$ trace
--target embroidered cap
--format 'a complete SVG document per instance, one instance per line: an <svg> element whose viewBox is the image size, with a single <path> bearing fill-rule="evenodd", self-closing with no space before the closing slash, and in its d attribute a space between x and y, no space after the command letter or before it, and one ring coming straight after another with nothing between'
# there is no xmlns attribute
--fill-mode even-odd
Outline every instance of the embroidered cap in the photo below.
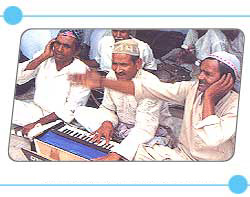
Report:
<svg viewBox="0 0 250 197"><path fill-rule="evenodd" d="M81 42L83 39L84 35L83 30L79 29L61 29L58 34L58 35L61 34L65 36L69 36L74 38L79 42Z"/></svg>
<svg viewBox="0 0 250 197"><path fill-rule="evenodd" d="M136 56L139 56L140 55L138 45L134 40L130 39L125 39L127 40L124 40L114 43L114 49L113 47L112 53L125 54Z"/></svg>

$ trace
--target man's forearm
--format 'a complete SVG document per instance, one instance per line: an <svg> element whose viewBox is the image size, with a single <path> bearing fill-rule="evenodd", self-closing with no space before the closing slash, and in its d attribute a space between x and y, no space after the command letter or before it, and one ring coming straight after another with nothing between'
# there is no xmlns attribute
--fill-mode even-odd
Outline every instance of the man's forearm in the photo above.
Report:
<svg viewBox="0 0 250 197"><path fill-rule="evenodd" d="M26 70L32 70L36 69L39 65L47 59L49 58L47 57L43 54L41 54L41 55L30 62L25 69Z"/></svg>
<svg viewBox="0 0 250 197"><path fill-rule="evenodd" d="M54 112L50 114L41 118L37 121L36 120L37 125L39 123L42 125L55 121L58 117L57 116L55 113L56 112Z"/></svg>
<svg viewBox="0 0 250 197"><path fill-rule="evenodd" d="M213 99L209 97L205 96L204 97L204 102L202 115L202 119L204 119L209 116L212 115L216 114L215 113L215 104Z"/></svg>

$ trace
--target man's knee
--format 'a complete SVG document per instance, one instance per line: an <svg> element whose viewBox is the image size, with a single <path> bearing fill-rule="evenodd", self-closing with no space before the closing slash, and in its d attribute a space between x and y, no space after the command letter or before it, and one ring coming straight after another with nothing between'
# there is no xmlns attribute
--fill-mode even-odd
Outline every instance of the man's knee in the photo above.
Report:
<svg viewBox="0 0 250 197"><path fill-rule="evenodd" d="M98 112L96 108L86 107L87 106L82 106L78 108L77 108L74 113L74 117L78 123L80 123L86 129L90 132L92 132L96 130L96 128L98 128L96 124L97 124L98 121L96 119L97 115Z"/></svg>

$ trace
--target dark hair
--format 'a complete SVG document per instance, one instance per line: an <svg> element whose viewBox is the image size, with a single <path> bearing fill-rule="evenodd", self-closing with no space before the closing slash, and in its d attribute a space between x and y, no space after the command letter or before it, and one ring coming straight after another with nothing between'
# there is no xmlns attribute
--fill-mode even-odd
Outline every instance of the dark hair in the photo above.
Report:
<svg viewBox="0 0 250 197"><path fill-rule="evenodd" d="M231 67L220 61L214 58L210 57L209 57L203 60L202 61L202 62L207 59L212 60L217 60L217 61L219 65L220 78L221 77L225 74L230 73L231 73L231 74L235 83L236 79L236 76L234 71Z"/></svg>
<svg viewBox="0 0 250 197"><path fill-rule="evenodd" d="M139 56L137 56L131 55L131 62L132 60L133 64L136 64L136 62L139 58Z"/></svg>
<svg viewBox="0 0 250 197"><path fill-rule="evenodd" d="M231 74L235 83L236 80L236 76L234 70L230 67L224 63L219 61L218 60L219 64L220 77L222 77L224 74L231 73Z"/></svg>

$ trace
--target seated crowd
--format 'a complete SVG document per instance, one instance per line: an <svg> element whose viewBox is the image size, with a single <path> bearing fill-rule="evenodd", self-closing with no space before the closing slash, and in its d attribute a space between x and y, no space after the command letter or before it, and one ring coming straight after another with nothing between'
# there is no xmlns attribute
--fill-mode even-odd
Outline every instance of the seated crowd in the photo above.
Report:
<svg viewBox="0 0 250 197"><path fill-rule="evenodd" d="M224 161L230 159L234 153L239 90L243 52L244 37L239 30L189 30L183 43L180 47L172 50L158 60L154 59L154 52L150 45L143 41L135 38L134 31L122 29L96 31L72 29L63 29L57 31L56 37L52 37L45 46L43 50L37 51L30 55L29 60L18 64L17 84L20 86L35 78L34 100L27 102L15 99L12 123L21 127L22 132L25 136L35 127L49 123L59 119L69 123L75 122L86 130L94 135L92 141L98 143L103 137L108 145L111 139L119 142L107 156L97 158L93 160L153 160L162 161L167 160ZM162 66L169 64L190 70L192 80L172 83L163 82L155 75L158 65ZM104 88L104 95L99 107L86 107L92 89ZM183 119L174 117L169 108L173 105L183 106Z"/></svg>

